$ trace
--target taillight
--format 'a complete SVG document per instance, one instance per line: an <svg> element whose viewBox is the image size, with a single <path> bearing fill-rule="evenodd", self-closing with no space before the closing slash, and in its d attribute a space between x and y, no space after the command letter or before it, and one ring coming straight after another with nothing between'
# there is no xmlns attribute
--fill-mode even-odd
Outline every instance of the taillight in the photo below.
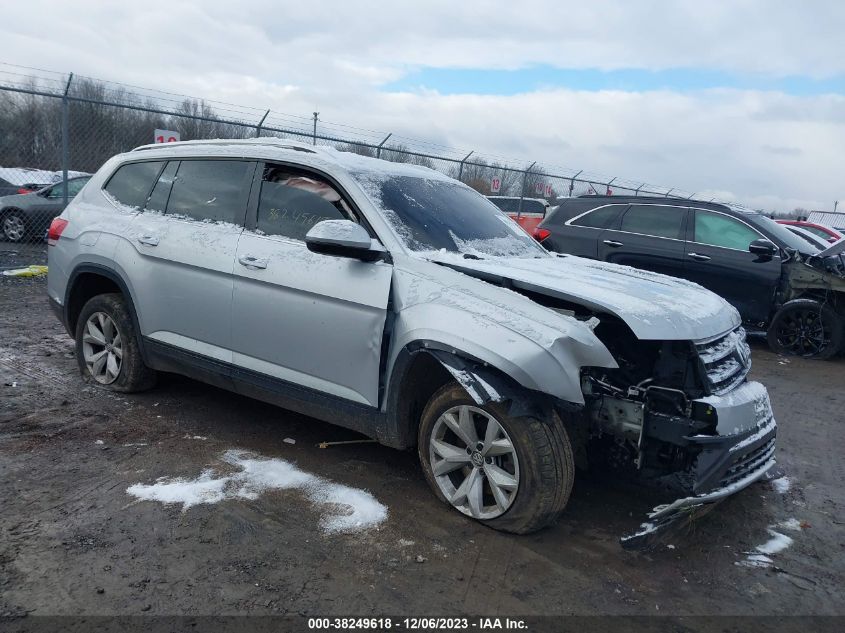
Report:
<svg viewBox="0 0 845 633"><path fill-rule="evenodd" d="M33 192L34 190L29 189L21 187L17 190L17 194L28 194Z"/></svg>
<svg viewBox="0 0 845 633"><path fill-rule="evenodd" d="M533 233L533 237L539 242L543 241L551 235L551 233L548 229L540 228L536 228Z"/></svg>
<svg viewBox="0 0 845 633"><path fill-rule="evenodd" d="M56 245L62 233L69 223L68 220L60 218L54 218L52 221L48 231L47 240L48 246L52 246Z"/></svg>

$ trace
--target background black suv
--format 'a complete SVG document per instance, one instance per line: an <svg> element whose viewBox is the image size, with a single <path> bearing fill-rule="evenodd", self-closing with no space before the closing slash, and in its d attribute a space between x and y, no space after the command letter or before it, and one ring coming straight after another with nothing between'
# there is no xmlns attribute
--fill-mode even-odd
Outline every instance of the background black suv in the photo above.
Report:
<svg viewBox="0 0 845 633"><path fill-rule="evenodd" d="M691 280L719 294L735 306L751 330L768 330L770 344L776 351L794 353L810 357L830 357L842 348L844 302L838 292L829 292L832 277L837 285L842 283L840 264L827 262L817 287L798 278L820 250L760 213L733 208L722 204L682 199L653 197L585 196L565 200L545 218L538 228L549 232L541 243L549 250L641 268ZM800 263L804 268L790 267Z"/></svg>

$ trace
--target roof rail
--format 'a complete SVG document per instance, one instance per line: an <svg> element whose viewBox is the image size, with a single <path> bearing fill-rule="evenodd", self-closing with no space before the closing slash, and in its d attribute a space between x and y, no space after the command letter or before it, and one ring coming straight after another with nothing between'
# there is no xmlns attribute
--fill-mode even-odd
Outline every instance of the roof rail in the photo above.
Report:
<svg viewBox="0 0 845 633"><path fill-rule="evenodd" d="M318 147L303 142L273 137L261 137L249 139L222 139L200 140L181 141L163 144L158 143L143 145L135 148L130 151L140 151L160 148L164 145L171 146L226 146L249 145L260 145L291 149L315 154L320 152Z"/></svg>

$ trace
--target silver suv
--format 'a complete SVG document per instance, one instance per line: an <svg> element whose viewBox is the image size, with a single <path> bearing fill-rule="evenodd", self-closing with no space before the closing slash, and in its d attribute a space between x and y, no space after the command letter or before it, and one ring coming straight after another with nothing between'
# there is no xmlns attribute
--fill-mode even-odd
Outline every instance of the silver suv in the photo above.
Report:
<svg viewBox="0 0 845 633"><path fill-rule="evenodd" d="M554 522L565 508L572 487L575 465L617 469L641 478L676 482L680 499L655 509L632 543L756 481L772 467L776 427L764 386L745 380L751 360L737 311L720 298L692 283L620 266L548 253L479 193L435 171L274 139L148 145L108 160L49 229L49 297L54 310L76 342L77 363L86 378L109 390L131 392L152 387L158 370L180 373L355 430L397 449L416 448L426 478L439 500L496 529L525 534Z"/></svg>

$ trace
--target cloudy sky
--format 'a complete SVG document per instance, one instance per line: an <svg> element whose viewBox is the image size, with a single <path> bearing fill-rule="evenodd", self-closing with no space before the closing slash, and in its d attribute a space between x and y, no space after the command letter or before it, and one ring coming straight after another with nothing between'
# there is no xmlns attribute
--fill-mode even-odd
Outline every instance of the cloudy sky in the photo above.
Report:
<svg viewBox="0 0 845 633"><path fill-rule="evenodd" d="M84 75L286 113L292 123L318 109L326 130L377 136L385 132L485 155L573 168L740 201L755 207L830 209L845 193L845 3L828 0L637 1L459 2L452 1L380 2L166 1L103 3L86 0L70 3L27 1L4 6L1 62ZM15 69L0 64L1 82Z"/></svg>

